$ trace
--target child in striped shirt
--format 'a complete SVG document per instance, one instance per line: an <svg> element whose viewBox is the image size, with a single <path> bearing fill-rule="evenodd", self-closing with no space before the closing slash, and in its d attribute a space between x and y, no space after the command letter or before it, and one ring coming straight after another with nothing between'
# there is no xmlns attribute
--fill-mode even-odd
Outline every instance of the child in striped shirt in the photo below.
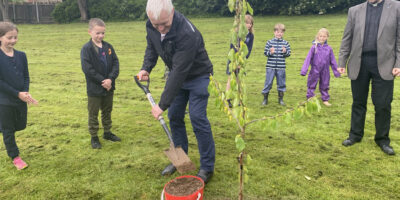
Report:
<svg viewBox="0 0 400 200"><path fill-rule="evenodd" d="M267 42L265 48L264 53L268 58L266 68L266 80L262 92L264 99L262 105L268 105L268 95L272 87L274 76L277 80L278 100L279 104L284 106L285 104L283 100L284 92L286 91L285 70L286 67L285 62L285 58L290 56L291 51L289 43L287 41L283 40L283 36L285 31L285 26L279 23L274 26L274 38Z"/></svg>

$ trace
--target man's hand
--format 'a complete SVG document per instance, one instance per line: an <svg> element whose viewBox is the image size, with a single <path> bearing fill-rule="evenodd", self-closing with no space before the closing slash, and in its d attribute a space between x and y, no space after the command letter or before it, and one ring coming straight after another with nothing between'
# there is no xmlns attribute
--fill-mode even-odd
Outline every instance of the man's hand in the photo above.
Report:
<svg viewBox="0 0 400 200"><path fill-rule="evenodd" d="M340 67L337 69L340 74L344 74L346 71L347 70L343 67Z"/></svg>
<svg viewBox="0 0 400 200"><path fill-rule="evenodd" d="M270 49L270 54L274 54L275 50L274 46L273 48L272 46Z"/></svg>
<svg viewBox="0 0 400 200"><path fill-rule="evenodd" d="M149 78L149 73L147 71L143 70L141 70L137 75L137 76L140 82L141 81L144 80L142 81L147 81Z"/></svg>
<svg viewBox="0 0 400 200"><path fill-rule="evenodd" d="M282 47L282 53L286 53L286 51L287 51L285 47Z"/></svg>
<svg viewBox="0 0 400 200"><path fill-rule="evenodd" d="M110 79L106 79L102 81L102 87L105 88L108 92L112 87L112 80Z"/></svg>
<svg viewBox="0 0 400 200"><path fill-rule="evenodd" d="M400 76L400 68L393 68L392 72L393 76Z"/></svg>
<svg viewBox="0 0 400 200"><path fill-rule="evenodd" d="M163 111L158 105L158 104L152 107L152 111L151 111L153 116L158 120L161 115L162 115Z"/></svg>
<svg viewBox="0 0 400 200"><path fill-rule="evenodd" d="M32 104L37 105L38 103L38 101L33 98L32 97L29 93L30 92L19 92L18 96L19 98L20 99L25 102L29 104Z"/></svg>

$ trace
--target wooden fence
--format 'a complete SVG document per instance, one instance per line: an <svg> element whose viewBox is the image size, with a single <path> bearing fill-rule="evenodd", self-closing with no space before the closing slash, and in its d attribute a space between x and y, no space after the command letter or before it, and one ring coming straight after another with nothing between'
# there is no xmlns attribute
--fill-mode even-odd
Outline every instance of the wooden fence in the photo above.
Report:
<svg viewBox="0 0 400 200"><path fill-rule="evenodd" d="M54 9L56 4L54 3L24 3L22 4L19 3L15 4L9 4L9 8L8 12L10 20L15 23L26 23L39 24L53 23L55 22L51 14ZM1 14L0 16L0 20L3 21L3 18Z"/></svg>

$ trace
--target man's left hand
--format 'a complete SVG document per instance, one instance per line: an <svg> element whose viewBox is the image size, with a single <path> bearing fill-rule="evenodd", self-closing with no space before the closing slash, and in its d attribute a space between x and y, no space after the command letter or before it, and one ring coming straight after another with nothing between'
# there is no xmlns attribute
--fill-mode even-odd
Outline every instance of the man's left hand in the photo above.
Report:
<svg viewBox="0 0 400 200"><path fill-rule="evenodd" d="M161 115L162 115L163 111L158 105L156 105L152 107L152 111L151 111L153 116L158 120Z"/></svg>
<svg viewBox="0 0 400 200"><path fill-rule="evenodd" d="M400 68L393 68L392 72L393 76L400 76Z"/></svg>

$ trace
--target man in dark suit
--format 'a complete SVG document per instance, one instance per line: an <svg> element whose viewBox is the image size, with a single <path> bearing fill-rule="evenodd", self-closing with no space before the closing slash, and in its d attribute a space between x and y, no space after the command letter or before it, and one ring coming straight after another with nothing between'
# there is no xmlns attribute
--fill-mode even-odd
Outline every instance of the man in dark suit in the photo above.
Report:
<svg viewBox="0 0 400 200"><path fill-rule="evenodd" d="M368 0L368 1L350 8L348 12L348 20L344 32L339 54L339 73L345 73L346 63L348 70L348 75L351 80L351 86L353 99L351 119L351 126L349 137L341 143L345 146L350 146L362 140L364 133L364 129L370 81L372 85L371 97L375 108L375 125L376 129L375 140L376 144L381 148L383 152L389 155L396 154L390 144L389 134L391 115L391 104L393 97L394 77L400 75L400 3L393 0Z"/></svg>

